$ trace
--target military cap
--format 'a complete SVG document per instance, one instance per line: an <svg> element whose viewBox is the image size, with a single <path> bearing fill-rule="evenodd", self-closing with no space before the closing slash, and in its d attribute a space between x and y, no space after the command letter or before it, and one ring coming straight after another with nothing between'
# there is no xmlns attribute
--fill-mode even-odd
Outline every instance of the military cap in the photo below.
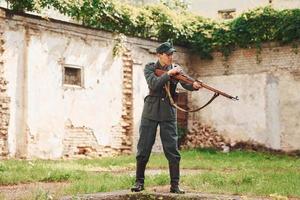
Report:
<svg viewBox="0 0 300 200"><path fill-rule="evenodd" d="M156 48L156 53L162 54L163 53L169 54L175 52L176 50L170 42L165 42L161 44Z"/></svg>

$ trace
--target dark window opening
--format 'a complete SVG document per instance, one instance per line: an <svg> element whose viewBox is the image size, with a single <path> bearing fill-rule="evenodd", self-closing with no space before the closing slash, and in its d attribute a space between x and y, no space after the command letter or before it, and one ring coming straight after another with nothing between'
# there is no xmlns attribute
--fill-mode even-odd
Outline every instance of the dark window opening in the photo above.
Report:
<svg viewBox="0 0 300 200"><path fill-rule="evenodd" d="M77 66L64 65L63 72L63 84L65 85L78 86L83 87L83 72L81 67Z"/></svg>

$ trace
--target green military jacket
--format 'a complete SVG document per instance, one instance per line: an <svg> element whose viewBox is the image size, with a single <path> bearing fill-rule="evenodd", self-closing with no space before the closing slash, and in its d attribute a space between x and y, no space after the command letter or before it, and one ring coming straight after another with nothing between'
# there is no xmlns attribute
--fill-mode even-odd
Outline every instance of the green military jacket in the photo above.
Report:
<svg viewBox="0 0 300 200"><path fill-rule="evenodd" d="M159 69L168 70L172 69L172 65L165 68L162 67L159 62L155 63L149 63L145 66L144 73L148 85L149 91L149 95L146 96L144 100L144 105L142 115L143 118L159 121L169 121L176 120L176 108L171 105L169 99L166 94L164 86L170 80L170 91L173 97L176 92L175 92L177 85L179 81L171 80L170 76L166 73L159 77L155 75L155 69ZM191 91L195 90L191 84L180 83L183 88Z"/></svg>

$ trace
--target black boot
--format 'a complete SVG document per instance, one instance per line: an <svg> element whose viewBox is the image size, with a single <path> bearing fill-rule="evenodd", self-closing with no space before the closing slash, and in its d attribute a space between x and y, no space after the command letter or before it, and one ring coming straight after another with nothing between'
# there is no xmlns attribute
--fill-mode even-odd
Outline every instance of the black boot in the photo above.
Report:
<svg viewBox="0 0 300 200"><path fill-rule="evenodd" d="M169 164L169 170L170 174L171 182L170 192L173 193L180 194L184 194L185 192L185 191L180 189L179 186L179 180L180 174L179 163L177 164Z"/></svg>
<svg viewBox="0 0 300 200"><path fill-rule="evenodd" d="M136 180L135 184L131 189L132 192L139 192L143 190L144 190L144 183L145 175L144 175L145 173L146 163L144 162L137 161L136 170Z"/></svg>
<svg viewBox="0 0 300 200"><path fill-rule="evenodd" d="M143 183L136 181L135 185L131 188L131 192L140 192L144 190L144 183Z"/></svg>

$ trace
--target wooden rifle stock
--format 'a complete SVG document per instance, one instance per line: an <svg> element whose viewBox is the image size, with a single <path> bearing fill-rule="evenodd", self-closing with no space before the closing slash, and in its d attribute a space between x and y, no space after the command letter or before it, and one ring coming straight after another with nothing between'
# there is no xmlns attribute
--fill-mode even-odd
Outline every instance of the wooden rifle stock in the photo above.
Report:
<svg viewBox="0 0 300 200"><path fill-rule="evenodd" d="M201 81L196 80L189 77L183 74L178 74L176 75L171 77L171 78L176 80L181 81L188 84L192 84L196 81L200 83L202 87L214 92L217 94L221 95L227 98L234 100L239 100L238 96L236 96L234 97L226 93L216 89L208 85L207 85ZM159 69L156 69L155 71L155 75L158 76L160 76L167 72L167 71Z"/></svg>

